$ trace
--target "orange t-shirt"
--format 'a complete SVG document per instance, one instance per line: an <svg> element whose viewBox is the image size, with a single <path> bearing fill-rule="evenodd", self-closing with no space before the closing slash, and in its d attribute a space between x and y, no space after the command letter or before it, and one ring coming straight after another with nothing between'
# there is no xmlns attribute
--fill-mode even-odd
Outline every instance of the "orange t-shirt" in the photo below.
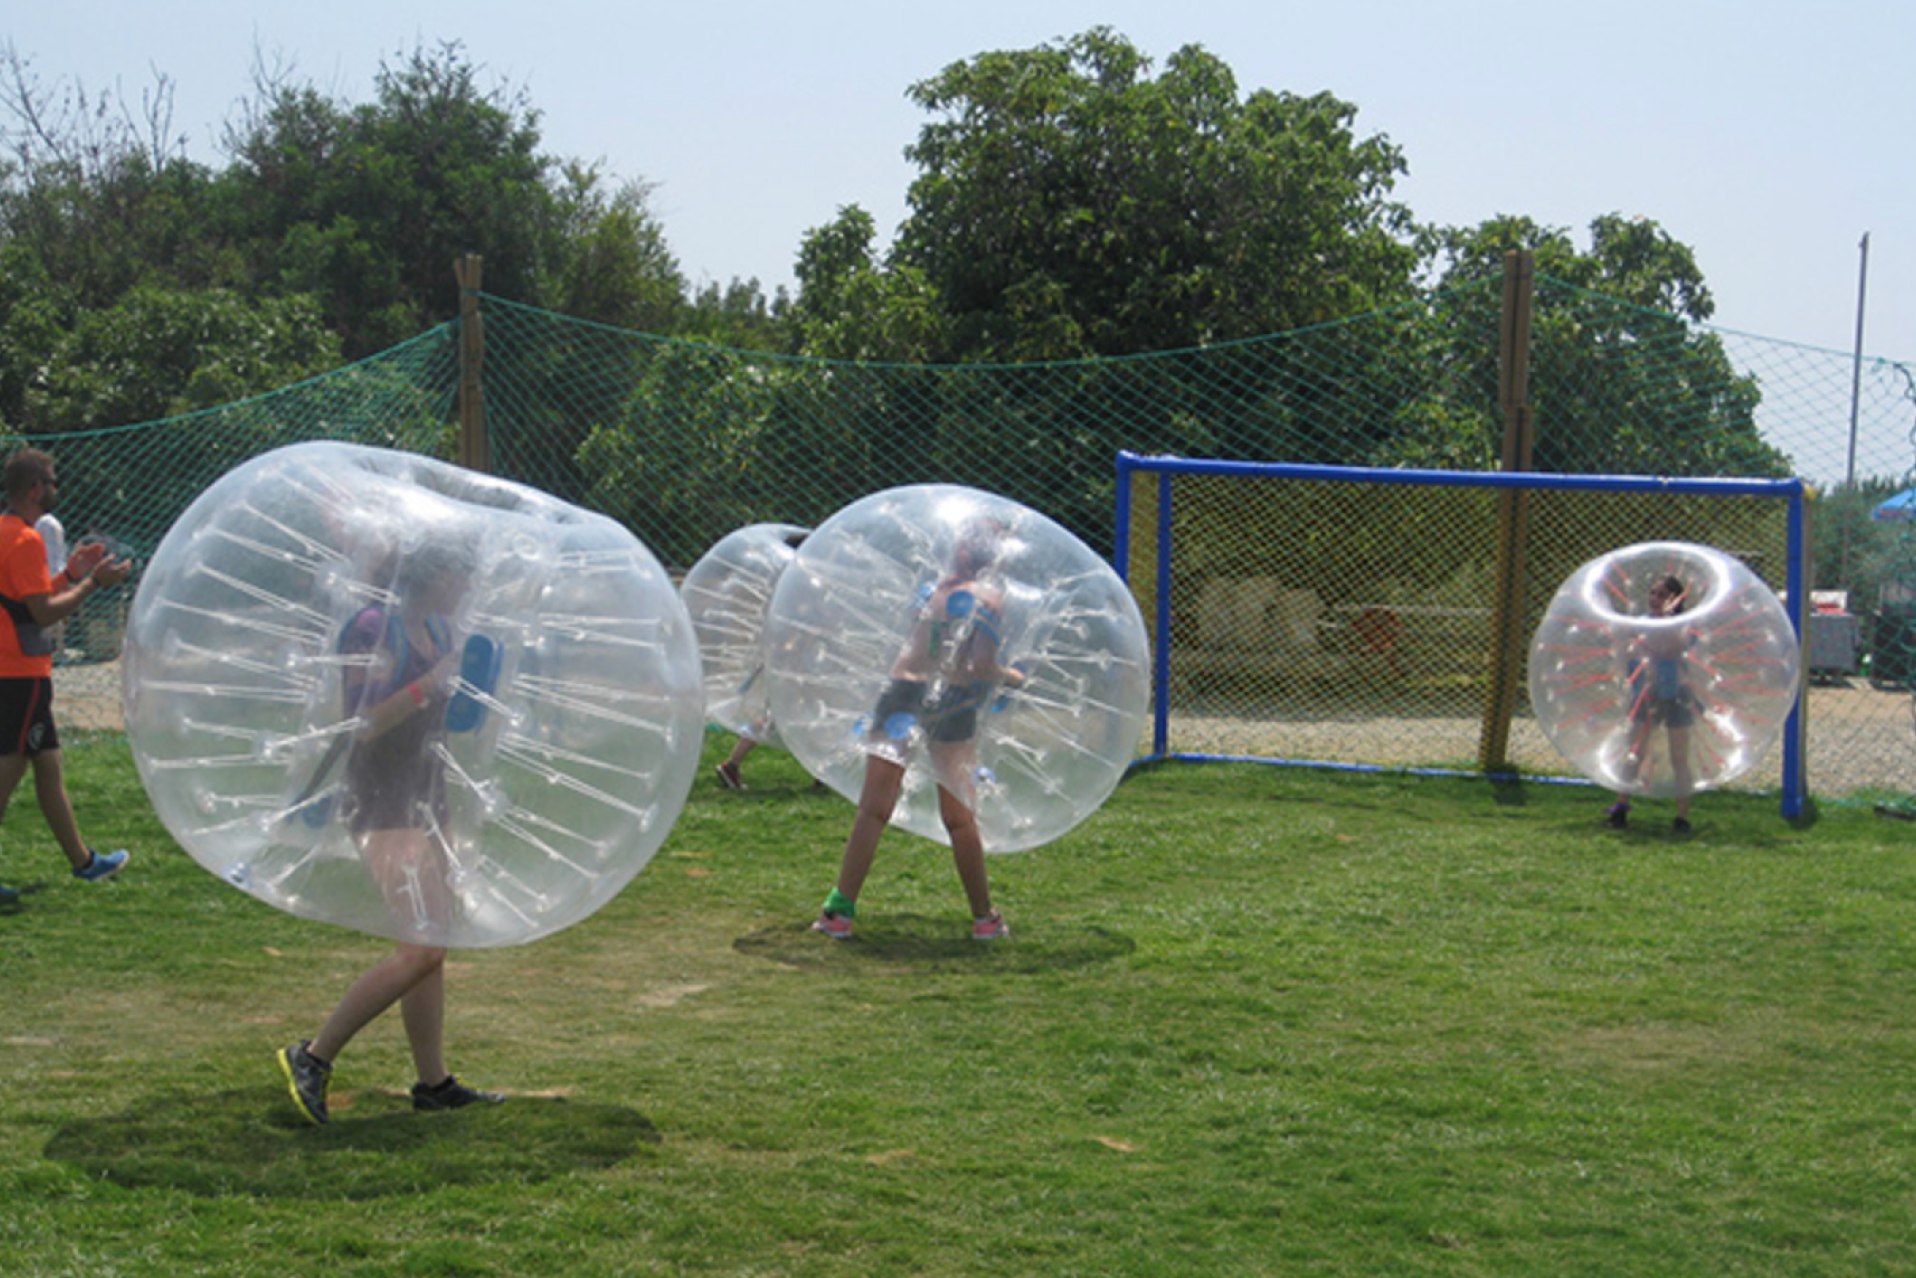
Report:
<svg viewBox="0 0 1916 1278"><path fill-rule="evenodd" d="M51 677L53 665L52 654L28 655L22 652L21 638L15 619L17 606L24 610L24 600L32 596L52 594L52 583L48 569L44 542L36 530L16 515L10 513L0 516L0 594L7 602L4 618L0 618L0 678Z"/></svg>

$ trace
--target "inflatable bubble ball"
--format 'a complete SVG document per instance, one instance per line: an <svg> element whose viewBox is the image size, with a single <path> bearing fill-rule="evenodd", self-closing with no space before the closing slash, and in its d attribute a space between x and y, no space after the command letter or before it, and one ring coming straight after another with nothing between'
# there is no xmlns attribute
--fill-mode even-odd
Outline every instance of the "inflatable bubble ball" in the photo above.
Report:
<svg viewBox="0 0 1916 1278"><path fill-rule="evenodd" d="M780 744L770 707L769 682L765 675L765 625L773 590L810 530L795 525L770 523L743 526L715 543L686 574L679 588L698 640L702 664L706 721L712 726L772 747Z"/></svg>
<svg viewBox="0 0 1916 1278"><path fill-rule="evenodd" d="M907 770L891 824L948 843L938 809L941 786L975 812L987 852L1012 852L1043 844L1070 830L1104 803L1135 756L1148 711L1148 638L1134 598L1112 568L1061 525L1009 499L965 487L927 484L882 491L840 510L812 533L776 586L766 627L772 710L781 738L811 774L856 802L871 758L886 760Z"/></svg>
<svg viewBox="0 0 1916 1278"><path fill-rule="evenodd" d="M215 482L177 520L153 555L132 601L122 677L127 731L146 791L170 832L201 865L233 886L292 914L420 944L484 948L527 942L583 920L618 893L655 853L681 811L698 764L702 727L697 641L670 579L649 551L617 524L531 489L416 456L338 443L303 443L252 459Z"/></svg>
<svg viewBox="0 0 1916 1278"><path fill-rule="evenodd" d="M1774 593L1744 565L1722 552L1689 543L1659 542L1633 545L1596 558L1573 573L1557 592L1534 638L1530 651L1529 688L1534 715L1550 741L1577 770L1604 786L1626 793L1665 797L1719 787L1755 767L1781 733L1798 693L1801 668L1799 644L1787 611Z"/></svg>

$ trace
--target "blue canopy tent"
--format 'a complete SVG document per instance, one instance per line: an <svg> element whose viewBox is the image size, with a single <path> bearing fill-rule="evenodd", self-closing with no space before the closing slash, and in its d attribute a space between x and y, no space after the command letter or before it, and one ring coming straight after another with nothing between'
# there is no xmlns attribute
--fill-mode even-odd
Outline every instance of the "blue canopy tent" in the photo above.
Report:
<svg viewBox="0 0 1916 1278"><path fill-rule="evenodd" d="M1903 491L1872 508L1871 518L1880 521L1905 521L1916 519L1916 488Z"/></svg>

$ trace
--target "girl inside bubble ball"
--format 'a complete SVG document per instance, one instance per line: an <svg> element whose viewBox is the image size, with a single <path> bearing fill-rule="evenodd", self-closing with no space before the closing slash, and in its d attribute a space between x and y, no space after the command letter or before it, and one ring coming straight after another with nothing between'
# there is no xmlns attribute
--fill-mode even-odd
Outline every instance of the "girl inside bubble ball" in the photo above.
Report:
<svg viewBox="0 0 1916 1278"><path fill-rule="evenodd" d="M1692 630L1672 628L1636 637L1626 658L1626 684L1628 701L1629 749L1622 762L1626 779L1633 779L1643 767L1658 727L1665 731L1677 813L1671 829L1678 834L1690 834L1689 810L1693 785L1690 735L1701 706L1685 672L1687 653L1697 640ZM1687 603L1687 589L1679 577L1666 574L1653 581L1648 592L1649 614L1664 619L1681 614ZM1631 808L1628 793L1619 791L1614 804L1606 810L1606 822L1611 828L1626 829Z"/></svg>
<svg viewBox="0 0 1916 1278"><path fill-rule="evenodd" d="M306 1119L318 1125L328 1121L327 1092L336 1056L363 1027L398 1002L418 1078L411 1094L415 1110L445 1110L502 1097L466 1087L447 1069L443 1051L445 948L430 942L448 923L453 908L445 834L448 811L444 766L435 750L445 732L445 718L462 651L452 638L451 621L469 585L473 557L463 545L430 544L404 554L393 573L395 603L365 606L348 621L337 645L344 658L344 710L361 721L347 756L343 815L366 866L407 940L353 983L315 1036L282 1049L277 1056L293 1099Z"/></svg>
<svg viewBox="0 0 1916 1278"><path fill-rule="evenodd" d="M955 865L972 914L972 938L987 941L1007 938L1008 926L992 905L982 837L972 807L976 768L975 742L980 716L1003 685L1015 688L1026 682L1023 671L999 663L1004 626L1004 592L991 571L1006 530L995 521L979 520L962 530L946 575L921 591L907 643L892 665L890 680L874 709L858 811L845 845L837 881L812 928L836 940L852 937L858 895L874 862L879 840L899 801L907 770L901 756L922 740L938 782L939 814L950 840Z"/></svg>
<svg viewBox="0 0 1916 1278"><path fill-rule="evenodd" d="M733 747L724 761L716 765L715 771L722 786L727 790L744 791L747 787L740 767L761 742L775 739L776 731L768 704L753 722L736 735ZM808 529L796 529L781 537L783 545L795 553L809 535ZM748 673L738 693L742 697L764 678L764 667L761 662ZM813 788L823 788L824 782L816 781ZM763 699L762 685L757 695Z"/></svg>

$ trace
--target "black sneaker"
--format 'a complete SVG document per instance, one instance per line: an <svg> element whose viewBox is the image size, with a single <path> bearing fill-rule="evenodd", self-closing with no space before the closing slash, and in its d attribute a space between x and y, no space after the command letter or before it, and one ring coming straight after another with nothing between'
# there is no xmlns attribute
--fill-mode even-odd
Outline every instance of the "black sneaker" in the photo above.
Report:
<svg viewBox="0 0 1916 1278"><path fill-rule="evenodd" d="M1679 817L1674 819L1671 828L1674 835L1685 836L1693 833L1693 827L1687 819Z"/></svg>
<svg viewBox="0 0 1916 1278"><path fill-rule="evenodd" d="M476 1103L499 1103L505 1099L504 1095L476 1090L466 1086L453 1075L449 1075L444 1081L434 1086L429 1086L423 1083L415 1084L411 1091L413 1107L416 1111L440 1111L458 1109Z"/></svg>
<svg viewBox="0 0 1916 1278"><path fill-rule="evenodd" d="M309 1051L310 1040L305 1040L279 1050L277 1056L278 1062L287 1080L290 1094L303 1115L311 1124L322 1125L328 1122L327 1095L332 1069Z"/></svg>
<svg viewBox="0 0 1916 1278"><path fill-rule="evenodd" d="M1605 810L1606 822L1609 827L1615 829L1623 829L1627 828L1630 805L1626 802L1620 802Z"/></svg>
<svg viewBox="0 0 1916 1278"><path fill-rule="evenodd" d="M8 906L17 904L20 898L20 892L0 883L0 906Z"/></svg>

